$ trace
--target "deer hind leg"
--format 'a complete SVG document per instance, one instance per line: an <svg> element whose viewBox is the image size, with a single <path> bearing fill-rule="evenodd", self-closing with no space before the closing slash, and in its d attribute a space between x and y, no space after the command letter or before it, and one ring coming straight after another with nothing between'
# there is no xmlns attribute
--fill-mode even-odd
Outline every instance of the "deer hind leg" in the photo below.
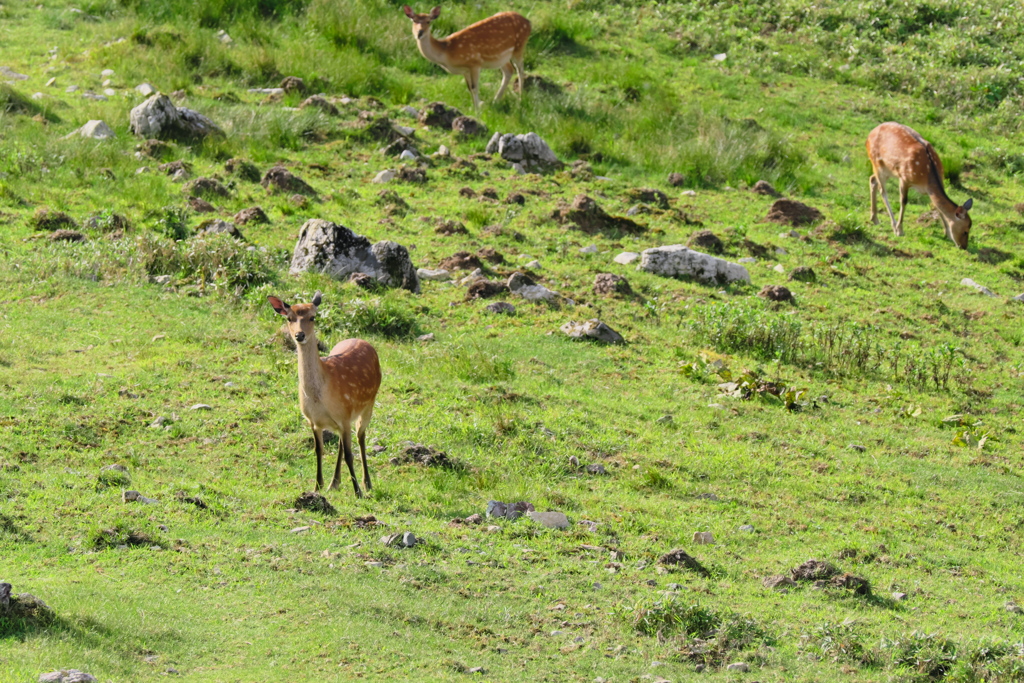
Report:
<svg viewBox="0 0 1024 683"><path fill-rule="evenodd" d="M357 430L358 445L360 449L360 453L364 479L364 486L367 492L372 491L372 486L368 466L365 439L366 428L368 427L372 414L372 405L360 418Z"/></svg>
<svg viewBox="0 0 1024 683"><path fill-rule="evenodd" d="M502 80L499 88L494 98L495 102L499 100L505 92L506 88L511 81L512 77L515 73L515 68L510 62L503 65L500 69L502 76Z"/></svg>
<svg viewBox="0 0 1024 683"><path fill-rule="evenodd" d="M324 483L322 470L323 452L323 432L312 426L314 436L316 460L316 491L321 491L324 487Z"/></svg>
<svg viewBox="0 0 1024 683"><path fill-rule="evenodd" d="M354 470L354 458L352 450L351 425L345 425L341 435L338 457L336 464L334 476L331 485L331 490L337 489L340 485L341 475L341 464L343 456L347 465L356 496L360 498L363 497Z"/></svg>
<svg viewBox="0 0 1024 683"><path fill-rule="evenodd" d="M878 179L878 184L883 200L888 212L892 226L897 235L899 235L896 220L891 207L886 191L884 182Z"/></svg>

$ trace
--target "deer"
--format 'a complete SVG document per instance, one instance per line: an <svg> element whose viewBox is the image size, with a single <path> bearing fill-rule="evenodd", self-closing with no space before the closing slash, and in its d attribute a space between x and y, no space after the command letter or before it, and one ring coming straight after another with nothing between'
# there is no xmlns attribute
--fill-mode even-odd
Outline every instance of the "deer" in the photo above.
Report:
<svg viewBox="0 0 1024 683"><path fill-rule="evenodd" d="M368 468L365 435L371 419L382 376L378 355L373 346L362 339L346 339L335 345L327 357L320 358L314 323L323 295L317 290L310 303L290 305L275 296L267 297L272 308L287 319L287 328L296 345L298 361L299 397L300 411L313 431L316 457L316 492L324 488L322 465L323 455L323 431L329 428L340 435L339 451L333 477L328 490L337 490L341 481L341 463L344 456L357 498L363 497L354 468L351 429L355 421L363 471L363 483L368 493L372 487Z"/></svg>
<svg viewBox="0 0 1024 683"><path fill-rule="evenodd" d="M931 144L910 127L894 122L885 122L873 129L867 138L866 149L874 171L869 179L872 222L877 225L877 194L880 190L891 220L895 236L904 236L902 225L909 189L914 189L929 196L933 207L937 210L947 236L961 249L966 249L972 222L969 212L974 201L971 197L960 207L949 198L945 191L943 183L944 172L941 160ZM900 205L899 218L895 218L885 190L885 182L893 175L899 179Z"/></svg>
<svg viewBox="0 0 1024 683"><path fill-rule="evenodd" d="M498 69L502 72L502 82L494 98L495 102L502 97L514 73L518 77L520 96L524 81L524 50L532 29L530 21L516 12L502 12L475 23L442 39L435 39L430 31L430 24L440 16L441 7L434 7L429 14L417 14L407 4L402 8L407 17L412 20L412 31L422 55L428 60L439 65L450 73L463 75L472 97L475 109L480 110L479 85L479 76L481 68Z"/></svg>

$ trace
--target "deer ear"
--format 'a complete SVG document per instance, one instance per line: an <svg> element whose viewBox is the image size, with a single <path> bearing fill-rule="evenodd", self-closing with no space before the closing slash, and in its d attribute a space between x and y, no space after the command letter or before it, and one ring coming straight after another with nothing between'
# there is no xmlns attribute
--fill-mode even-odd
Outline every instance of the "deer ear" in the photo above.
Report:
<svg viewBox="0 0 1024 683"><path fill-rule="evenodd" d="M287 316L290 309L289 305L285 303L280 299L274 296L268 296L268 301L277 313L284 316Z"/></svg>
<svg viewBox="0 0 1024 683"><path fill-rule="evenodd" d="M434 20L438 18L440 14L441 10L440 6L436 6L431 10L430 17L433 21Z"/></svg>
<svg viewBox="0 0 1024 683"><path fill-rule="evenodd" d="M973 198L969 198L963 205L962 208L964 212L966 212L970 210L973 204Z"/></svg>
<svg viewBox="0 0 1024 683"><path fill-rule="evenodd" d="M322 298L322 294L318 289L312 299L312 304L317 307L320 305Z"/></svg>
<svg viewBox="0 0 1024 683"><path fill-rule="evenodd" d="M415 14L409 5L403 5L403 10L406 16L412 19L415 17Z"/></svg>

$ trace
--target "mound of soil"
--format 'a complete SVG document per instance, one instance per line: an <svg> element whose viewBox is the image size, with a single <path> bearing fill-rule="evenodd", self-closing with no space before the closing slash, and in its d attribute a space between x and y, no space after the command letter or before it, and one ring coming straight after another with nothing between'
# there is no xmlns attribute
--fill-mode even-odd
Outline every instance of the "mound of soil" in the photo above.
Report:
<svg viewBox="0 0 1024 683"><path fill-rule="evenodd" d="M436 467L446 469L460 469L459 465L444 452L427 445L411 442L404 442L398 455L390 459L390 463L395 465L415 463L430 467Z"/></svg>
<svg viewBox="0 0 1024 683"><path fill-rule="evenodd" d="M332 515L336 515L336 510L324 496L317 492L307 492L302 493L294 502L293 505L296 509L306 510L323 514Z"/></svg>
<svg viewBox="0 0 1024 683"><path fill-rule="evenodd" d="M687 241L687 246L701 252L711 254L719 255L724 253L724 244L722 240L710 230L701 230L692 234Z"/></svg>
<svg viewBox="0 0 1024 683"><path fill-rule="evenodd" d="M769 301L778 302L795 302L794 298L791 292L787 287L779 285L765 285L757 295L758 296Z"/></svg>
<svg viewBox="0 0 1024 683"><path fill-rule="evenodd" d="M439 264L438 268L450 271L467 270L473 270L484 267L480 258L468 252L458 252L444 259Z"/></svg>
<svg viewBox="0 0 1024 683"><path fill-rule="evenodd" d="M788 199L778 199L772 205L766 218L769 221L796 227L802 225L816 223L824 219L823 213L814 208L797 201Z"/></svg>
<svg viewBox="0 0 1024 683"><path fill-rule="evenodd" d="M570 206L561 201L551 217L561 224L569 223L586 233L591 234L603 232L621 232L629 234L637 234L645 232L646 228L627 218L614 216L607 213L589 196L580 194L575 197Z"/></svg>
<svg viewBox="0 0 1024 683"><path fill-rule="evenodd" d="M316 195L316 191L309 185L305 181L291 173L288 169L280 166L276 166L268 170L260 182L261 186L270 190L275 190L291 194L310 195Z"/></svg>
<svg viewBox="0 0 1024 683"><path fill-rule="evenodd" d="M619 294L628 296L634 294L627 279L616 274L608 273L600 273L596 275L593 290L597 295Z"/></svg>
<svg viewBox="0 0 1024 683"><path fill-rule="evenodd" d="M708 575L709 573L698 561L681 548L676 548L659 558L659 563L663 565L680 566L697 572L702 575Z"/></svg>

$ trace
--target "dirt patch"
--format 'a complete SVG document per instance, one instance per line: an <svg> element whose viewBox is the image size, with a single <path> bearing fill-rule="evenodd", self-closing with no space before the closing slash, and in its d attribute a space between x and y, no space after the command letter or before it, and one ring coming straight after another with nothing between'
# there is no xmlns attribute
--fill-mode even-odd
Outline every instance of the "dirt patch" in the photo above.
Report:
<svg viewBox="0 0 1024 683"><path fill-rule="evenodd" d="M797 266L790 274L788 278L791 281L807 282L812 283L817 281L817 277L815 271L810 266Z"/></svg>
<svg viewBox="0 0 1024 683"><path fill-rule="evenodd" d="M451 129L454 121L462 115L460 111L454 108L449 107L441 102L431 102L420 111L417 118L420 123L427 126L438 127L444 129Z"/></svg>
<svg viewBox="0 0 1024 683"><path fill-rule="evenodd" d="M483 279L479 279L472 283L467 290L466 300L492 298L510 290L505 283Z"/></svg>
<svg viewBox="0 0 1024 683"><path fill-rule="evenodd" d="M390 459L390 464L397 465L414 463L429 467L435 467L445 469L462 469L461 465L442 451L430 446L412 442L404 442L397 456Z"/></svg>
<svg viewBox="0 0 1024 683"><path fill-rule="evenodd" d="M668 566L682 567L694 571L703 576L709 576L708 570L701 565L698 560L689 555L684 549L676 548L659 558L659 563Z"/></svg>
<svg viewBox="0 0 1024 683"><path fill-rule="evenodd" d="M669 174L667 180L668 184L673 187L680 187L686 184L686 176L680 173L673 172Z"/></svg>
<svg viewBox="0 0 1024 683"><path fill-rule="evenodd" d="M811 559L790 570L791 577L795 581L810 581L827 580L839 573L839 570L829 562Z"/></svg>
<svg viewBox="0 0 1024 683"><path fill-rule="evenodd" d="M184 188L185 195L191 195L199 197L213 196L228 197L230 193L228 189L218 181L214 179L206 177L199 177L186 184Z"/></svg>
<svg viewBox="0 0 1024 683"><path fill-rule="evenodd" d="M620 232L630 234L637 234L645 232L646 228L627 218L614 216L607 213L589 196L580 194L576 196L570 205L561 201L551 217L561 224L569 223L588 234L607 232Z"/></svg>
<svg viewBox="0 0 1024 683"><path fill-rule="evenodd" d="M269 219L261 207L256 206L244 209L235 214L233 220L236 224L243 225L250 223L265 224L270 223Z"/></svg>
<svg viewBox="0 0 1024 683"><path fill-rule="evenodd" d="M404 182L419 183L425 183L427 180L427 174L425 169L414 167L408 167L403 165L398 170L396 174L397 179Z"/></svg>
<svg viewBox="0 0 1024 683"><path fill-rule="evenodd" d="M317 192L302 179L292 173L287 169L281 166L276 166L267 171L260 183L266 189L292 194L308 195L315 196Z"/></svg>
<svg viewBox="0 0 1024 683"><path fill-rule="evenodd" d="M64 229L53 231L48 237L48 239L53 242L82 242L86 241L86 236L82 233L74 230Z"/></svg>
<svg viewBox="0 0 1024 683"><path fill-rule="evenodd" d="M225 170L230 174L247 181L256 183L261 181L261 173L255 165L248 161L236 158L230 158L225 164Z"/></svg>
<svg viewBox="0 0 1024 683"><path fill-rule="evenodd" d="M477 255L484 260L495 265L503 264L505 260L503 255L490 247L483 247L477 251Z"/></svg>
<svg viewBox="0 0 1024 683"><path fill-rule="evenodd" d="M293 508L329 515L336 515L337 511L326 498L317 492L307 492L302 493L293 503Z"/></svg>
<svg viewBox="0 0 1024 683"><path fill-rule="evenodd" d="M768 221L793 226L800 226L819 222L824 219L823 213L814 208L797 201L788 199L778 199L772 205L766 218Z"/></svg>
<svg viewBox="0 0 1024 683"><path fill-rule="evenodd" d="M666 194L659 190L651 188L633 188L626 192L631 201L654 205L662 209L669 209L668 198Z"/></svg>
<svg viewBox="0 0 1024 683"><path fill-rule="evenodd" d="M723 241L710 230L701 230L692 234L687 241L687 246L691 248L705 253L718 255L723 254L725 249Z"/></svg>
<svg viewBox="0 0 1024 683"><path fill-rule="evenodd" d="M760 292L758 292L757 296L766 300L776 302L787 302L796 303L791 292L787 287L780 285L765 285Z"/></svg>
<svg viewBox="0 0 1024 683"><path fill-rule="evenodd" d="M828 581L828 587L852 590L856 595L871 595L871 589L869 581L867 579L848 573L834 576Z"/></svg>
<svg viewBox="0 0 1024 683"><path fill-rule="evenodd" d="M483 268L480 258L468 252L458 252L444 259L440 262L438 267L449 271L466 270L473 270Z"/></svg>
<svg viewBox="0 0 1024 683"><path fill-rule="evenodd" d="M771 184L764 180L758 180L751 189L751 191L757 194L778 198L782 195Z"/></svg>
<svg viewBox="0 0 1024 683"><path fill-rule="evenodd" d="M78 227L76 222L67 214L63 212L54 210L44 207L38 207L30 220L30 224L35 230L53 232L62 229L72 229Z"/></svg>
<svg viewBox="0 0 1024 683"><path fill-rule="evenodd" d="M601 295L618 294L628 296L634 294L627 279L616 274L608 273L600 273L596 275L593 290L596 294Z"/></svg>
<svg viewBox="0 0 1024 683"><path fill-rule="evenodd" d="M183 503L193 505L201 510L205 510L209 509L207 504L199 496L189 496L183 491L178 491L175 496L177 501Z"/></svg>
<svg viewBox="0 0 1024 683"><path fill-rule="evenodd" d="M435 233L443 236L462 235L469 234L463 223L453 220L449 220L439 219L435 229Z"/></svg>

